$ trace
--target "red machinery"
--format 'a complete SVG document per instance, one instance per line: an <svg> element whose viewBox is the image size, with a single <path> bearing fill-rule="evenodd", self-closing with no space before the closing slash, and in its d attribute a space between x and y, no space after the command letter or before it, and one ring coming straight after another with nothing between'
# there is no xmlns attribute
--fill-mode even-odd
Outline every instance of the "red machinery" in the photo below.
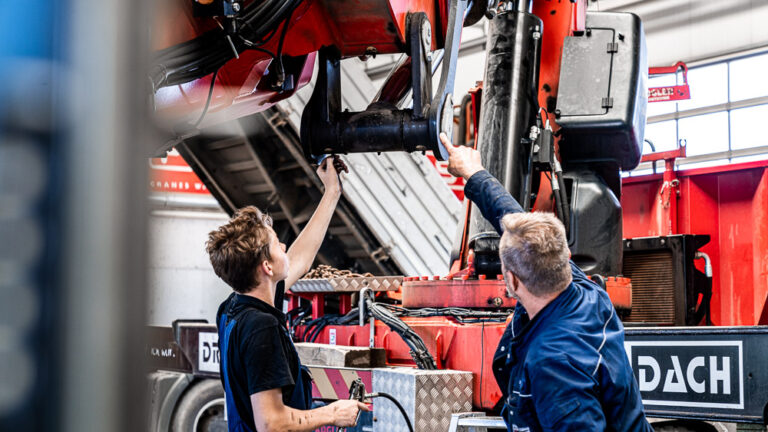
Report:
<svg viewBox="0 0 768 432"><path fill-rule="evenodd" d="M561 61L575 62L573 56L563 55L569 37L576 44L588 43L600 31L588 28L585 2L512 2L492 20L487 45L489 49L484 87L473 92L469 108L461 111L472 117L476 126L474 144L482 153L485 166L498 177L525 208L557 212L567 226L574 222L572 238L577 238L581 246L574 259L583 258L584 266L609 289L617 306L626 309L632 307L629 279L620 276L621 237L619 208L616 202L613 214L597 216L613 218L603 222L612 226L611 231L609 258L591 256L600 246L589 242L589 232L578 235L581 221L591 210L591 203L574 206L566 202L566 182L570 196L582 181L588 189L597 184L597 173L609 172L614 184L618 183L618 168L632 169L640 160L636 127L624 118L608 119L620 125L609 132L623 137L606 137L602 150L569 152L569 160L581 171L563 174L557 150L561 139L568 139L570 147L579 146L585 132L601 127L583 119L588 115L580 111L581 107L557 102L561 80L564 75L569 92L575 92L574 76L561 68ZM509 310L515 303L506 297L498 259L498 237L478 213L467 206L463 232L452 256L452 271L448 276L429 276L404 279L399 300L404 308L465 308L479 310ZM501 395L491 372L489 363L506 324L505 320L465 322L437 313L429 317L404 317L403 321L420 335L438 367L474 371L474 406L486 409L494 408ZM641 70L645 70L641 31L635 22L610 22L632 17L611 17L603 25L619 25L627 33L616 39L615 51L608 50L609 58L618 51L637 67L626 79L628 91L635 99L617 101L627 112L644 111L644 91ZM297 334L312 341L368 346L370 327L364 326L326 325L319 330L299 328ZM390 364L413 364L412 348L380 321L376 323L375 346L386 347ZM322 318L318 306L325 295L295 294L313 301L312 319ZM362 139L357 146L342 147L343 152L381 150ZM333 149L338 137L328 137L323 145L309 145L311 154L320 149ZM616 201L614 193L603 185L597 201ZM587 167L596 157L613 162L596 170ZM340 314L348 312L351 301L339 298ZM607 115L614 101L597 100ZM570 126L564 134L559 130L560 116ZM298 307L300 303L294 296L291 306ZM605 42L606 34L599 34L599 42ZM570 218L571 208L580 212ZM498 118L511 120L499 124Z"/></svg>
<svg viewBox="0 0 768 432"><path fill-rule="evenodd" d="M424 21L424 33L417 35L423 41L426 52L450 46L452 37L460 36L460 25L470 25L483 17L487 6L474 1L470 10L465 10L467 1L453 2L434 0L367 0L352 2L321 0L281 0L191 1L185 2L166 2L164 8L157 13L153 43L156 54L150 77L155 94L155 107L159 118L163 120L177 133L193 130L201 124L210 124L267 109L279 100L289 97L311 79L317 51L327 46L326 55L336 59L373 56L407 51L410 44L408 31L410 19L417 16ZM402 92L411 84L408 78L398 76L393 91ZM452 70L455 63L455 53L446 52L444 71ZM449 28L456 5L460 7L454 28ZM452 73L442 79L452 88Z"/></svg>
<svg viewBox="0 0 768 432"><path fill-rule="evenodd" d="M319 68L315 89L302 118L302 144L307 158L329 153L432 150L439 160L446 156L437 135L452 130L453 99L451 93L461 27L481 18L491 4L484 89L473 92L471 114L476 145L486 166L527 210L555 211L567 228L573 260L608 290L625 322L668 327L627 333L629 355L637 373L636 354L653 345L673 347L721 333L675 330L678 325L751 325L767 323L768 222L768 164L762 163L705 171L675 172L670 161L664 174L621 180L619 172L634 169L640 163L647 96L644 36L639 18L629 14L586 13L586 1L537 1L471 2L463 0L444 1L366 0L355 2L277 0L260 2L214 2L185 9L179 24L156 35L158 58L152 74L158 111L181 133L218 117L235 117L267 108L309 81L317 52ZM418 336L433 366L474 372L474 407L492 411L501 396L489 364L506 323L501 317L514 304L505 297L498 256L498 236L468 204L463 229L452 254L451 275L404 278L401 293L378 293L377 302L402 303L404 323ZM649 412L660 416L760 421L768 380L744 381L743 372L760 375L749 354L757 343L735 330L701 344L705 347L736 344L748 353L728 364L740 364L741 404L728 401L679 400L643 393ZM343 58L397 52L410 54L389 75L375 101L363 112L341 112L339 63ZM327 325L294 329L299 340L310 335L315 342L368 346L370 325ZM412 345L379 319L374 325L373 345L385 348L389 364L420 364ZM312 320L352 310L352 294L292 293L291 306L296 310L310 299ZM444 48L443 69L436 93L431 86L433 49ZM461 307L479 312L467 319L443 309ZM413 93L413 107L401 108L409 92ZM410 312L434 307L430 317ZM661 350L659 359L684 355ZM679 153L651 157L673 160ZM753 332L764 341L765 329ZM758 402L746 405L745 394Z"/></svg>

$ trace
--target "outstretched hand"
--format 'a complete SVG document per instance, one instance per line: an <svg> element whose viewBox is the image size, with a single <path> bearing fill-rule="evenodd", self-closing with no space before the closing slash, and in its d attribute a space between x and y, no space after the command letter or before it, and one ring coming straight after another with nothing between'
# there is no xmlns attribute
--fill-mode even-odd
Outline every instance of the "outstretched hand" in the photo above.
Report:
<svg viewBox="0 0 768 432"><path fill-rule="evenodd" d="M337 155L333 155L325 158L319 166L317 170L317 173L323 184L327 192L340 193L341 191L341 182L339 174L343 172L349 173L348 168L344 161Z"/></svg>
<svg viewBox="0 0 768 432"><path fill-rule="evenodd" d="M448 172L452 175L463 178L467 181L473 175L478 172L484 170L482 164L480 152L472 148L464 146L454 146L450 141L445 133L440 133L440 139L449 155L448 164Z"/></svg>
<svg viewBox="0 0 768 432"><path fill-rule="evenodd" d="M339 400L328 405L333 408L334 421L333 424L339 427L352 427L356 426L358 411L370 411L370 409L367 405L355 400Z"/></svg>

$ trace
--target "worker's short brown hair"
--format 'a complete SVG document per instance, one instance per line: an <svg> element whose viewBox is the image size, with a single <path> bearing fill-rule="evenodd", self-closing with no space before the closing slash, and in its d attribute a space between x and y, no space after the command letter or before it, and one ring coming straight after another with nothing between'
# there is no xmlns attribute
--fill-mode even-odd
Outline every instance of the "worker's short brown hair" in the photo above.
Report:
<svg viewBox="0 0 768 432"><path fill-rule="evenodd" d="M269 250L271 238L270 234L272 223L271 218L252 205L239 209L226 224L209 233L206 249L215 273L236 291L242 293L250 291L256 284L256 270L263 261L271 259Z"/></svg>
<svg viewBox="0 0 768 432"><path fill-rule="evenodd" d="M507 214L502 220L504 232L500 242L500 256L506 270L511 271L535 297L544 296L564 290L572 280L571 269L569 264L570 252L567 244L566 233L562 222L551 213L536 212Z"/></svg>

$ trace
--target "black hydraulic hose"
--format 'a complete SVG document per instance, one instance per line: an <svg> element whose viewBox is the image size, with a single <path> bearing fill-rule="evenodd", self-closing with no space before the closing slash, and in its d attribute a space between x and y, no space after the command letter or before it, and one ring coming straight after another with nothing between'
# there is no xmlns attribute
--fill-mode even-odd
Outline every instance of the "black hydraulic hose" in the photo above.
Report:
<svg viewBox="0 0 768 432"><path fill-rule="evenodd" d="M314 342L325 326L326 327L328 325L329 321L333 317L326 315L316 320L313 330L308 335L305 339L306 342Z"/></svg>
<svg viewBox="0 0 768 432"><path fill-rule="evenodd" d="M646 142L651 148L652 152L656 152L656 149L654 143L650 140L646 138L645 137L644 142Z"/></svg>
<svg viewBox="0 0 768 432"><path fill-rule="evenodd" d="M558 217L563 223L566 228L567 233L567 224L566 211L564 206L566 205L563 198L561 187L561 181L557 173L553 169L551 181L556 207Z"/></svg>
<svg viewBox="0 0 768 432"><path fill-rule="evenodd" d="M538 116L540 107L538 99L538 86L540 63L540 50L541 45L538 39L533 42L533 50L531 54L532 63L531 68L529 88L529 98L532 106L536 112L536 116ZM536 32L539 34L539 40L541 37L541 31Z"/></svg>
<svg viewBox="0 0 768 432"><path fill-rule="evenodd" d="M531 193L533 177L533 159L534 155L533 146L536 143L531 143L529 151L529 155L527 165L527 174L524 181L524 188L522 198L523 199L522 206L525 211L529 211L531 206Z"/></svg>
<svg viewBox="0 0 768 432"><path fill-rule="evenodd" d="M314 329L315 326L323 320L323 317L317 319L309 321L306 325L304 332L302 336L302 340L303 342L307 342L309 337Z"/></svg>
<svg viewBox="0 0 768 432"><path fill-rule="evenodd" d="M226 32L222 29L214 29L190 41L185 42L158 52L156 56L151 78L155 90L164 86L179 84L191 81L214 72L239 53L249 48L240 38L229 38ZM265 43L261 39L273 36L279 25L287 20L302 0L268 0L251 4L243 11L241 20L247 28L251 30L255 40L252 45L257 46Z"/></svg>
<svg viewBox="0 0 768 432"><path fill-rule="evenodd" d="M412 329L389 310L377 304L370 299L366 299L366 305L369 312L373 317L385 323L392 331L396 332L411 349L411 355L419 369L433 370L437 369L436 362L426 347L422 338L416 333Z"/></svg>
<svg viewBox="0 0 768 432"><path fill-rule="evenodd" d="M402 415L405 421L410 432L414 432L414 429L408 416L403 406L391 395L387 393L381 392L377 392L373 393L364 395L366 399L371 398L382 397L387 399L394 403Z"/></svg>
<svg viewBox="0 0 768 432"><path fill-rule="evenodd" d="M212 79L211 77L211 82L205 105L201 114L196 122L194 123L193 128L197 128L200 124L206 115L208 111L212 97L213 92L218 73L218 68L213 74Z"/></svg>
<svg viewBox="0 0 768 432"><path fill-rule="evenodd" d="M319 335L321 334L323 329L328 325L328 322L325 322L318 326L317 327L316 332L314 333L309 341L310 343L314 343Z"/></svg>
<svg viewBox="0 0 768 432"><path fill-rule="evenodd" d="M567 235L570 231L570 208L569 203L567 197L567 192L565 188L565 184L562 176L562 172L557 173L557 180L559 188L559 192L561 196L562 209L563 213L563 221Z"/></svg>

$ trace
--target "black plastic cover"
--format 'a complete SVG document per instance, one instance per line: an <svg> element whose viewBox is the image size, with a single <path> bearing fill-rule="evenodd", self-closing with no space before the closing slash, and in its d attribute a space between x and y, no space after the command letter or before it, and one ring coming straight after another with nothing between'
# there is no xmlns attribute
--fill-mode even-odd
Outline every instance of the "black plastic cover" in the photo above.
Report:
<svg viewBox="0 0 768 432"><path fill-rule="evenodd" d="M592 171L586 169L564 172L565 188L570 190L569 197L571 212L569 243L573 261L587 274L598 274L606 276L615 276L622 273L622 226L621 209L619 201L603 179Z"/></svg>
<svg viewBox="0 0 768 432"><path fill-rule="evenodd" d="M557 123L562 127L563 139L560 144L560 153L564 162L615 161L622 170L631 170L640 163L646 120L647 94L647 59L645 39L641 21L636 15L627 13L587 12L586 30L583 34L566 38L563 49L557 104Z"/></svg>

